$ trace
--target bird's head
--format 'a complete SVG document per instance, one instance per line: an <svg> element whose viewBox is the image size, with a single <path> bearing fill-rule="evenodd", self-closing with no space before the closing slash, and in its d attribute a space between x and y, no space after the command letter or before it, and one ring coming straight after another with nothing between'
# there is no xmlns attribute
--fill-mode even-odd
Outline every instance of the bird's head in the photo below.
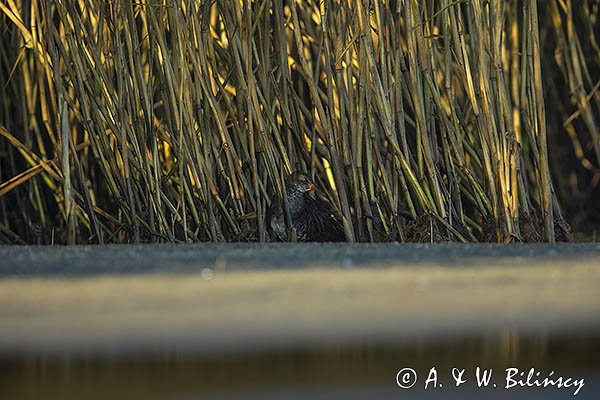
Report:
<svg viewBox="0 0 600 400"><path fill-rule="evenodd" d="M296 171L291 175L287 181L286 186L287 191L288 195L292 195L297 193L301 193L303 194L311 191L316 190L316 187L309 177L300 172Z"/></svg>

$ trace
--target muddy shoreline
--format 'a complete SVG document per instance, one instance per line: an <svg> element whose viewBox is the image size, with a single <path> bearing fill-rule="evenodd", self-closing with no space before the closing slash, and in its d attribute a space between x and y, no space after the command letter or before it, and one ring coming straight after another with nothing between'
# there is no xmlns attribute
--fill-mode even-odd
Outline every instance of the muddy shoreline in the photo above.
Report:
<svg viewBox="0 0 600 400"><path fill-rule="evenodd" d="M299 269L316 267L335 268L358 268L424 266L458 267L495 265L514 266L543 266L563 260L566 267L577 260L597 261L600 266L600 244L530 244L516 245L488 244L342 244L336 243L274 244L237 243L233 244L189 244L78 246L10 246L0 247L0 278L21 276L26 277L78 276L180 273L198 273L207 268L231 271L246 270Z"/></svg>

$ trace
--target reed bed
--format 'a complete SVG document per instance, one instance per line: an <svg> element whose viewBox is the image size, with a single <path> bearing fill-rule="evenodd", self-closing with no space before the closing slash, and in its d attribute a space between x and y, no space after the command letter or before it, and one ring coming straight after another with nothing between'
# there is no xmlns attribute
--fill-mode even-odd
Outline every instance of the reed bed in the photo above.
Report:
<svg viewBox="0 0 600 400"><path fill-rule="evenodd" d="M597 37L598 2L582 0L578 12L570 1L339 0L311 1L242 0L230 1L153 0L138 2L82 0L1 1L0 18L3 40L0 46L0 147L0 240L4 243L103 243L221 241L266 241L265 214L272 197L282 194L285 176L295 170L307 172L327 195L343 224L347 241L488 241L499 242L567 240L570 236L551 174L553 155L548 149L558 135L578 137L583 162L596 172L600 161L598 74L599 57ZM543 80L547 68L561 72L562 85L550 89L563 108L547 110L548 83ZM558 128L548 127L547 121L562 117ZM558 49L562 59L552 59Z"/></svg>

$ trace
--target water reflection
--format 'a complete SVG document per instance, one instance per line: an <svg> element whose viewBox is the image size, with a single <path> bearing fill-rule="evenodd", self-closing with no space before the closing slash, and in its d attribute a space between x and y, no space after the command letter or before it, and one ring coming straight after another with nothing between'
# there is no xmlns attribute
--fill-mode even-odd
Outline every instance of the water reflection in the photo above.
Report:
<svg viewBox="0 0 600 400"><path fill-rule="evenodd" d="M434 342L415 339L402 342L368 343L349 345L334 344L269 352L204 356L162 349L139 354L79 354L47 355L37 354L4 356L0 358L0 399L7 399L83 399L125 398L130 399L360 399L366 398L387 399L409 398L416 399L477 397L482 398L565 399L573 396L573 389L542 388L515 388L507 390L502 387L505 368L514 367L527 371L533 367L545 377L552 369L558 375L585 378L585 386L576 398L600 398L600 334L576 334L552 337L543 334L521 335L508 329L500 334L491 334L484 337L458 338ZM493 370L499 383L497 388L477 388L473 378L476 366ZM411 390L401 390L396 383L396 372L405 367L412 367L420 375L417 383ZM437 382L443 384L442 388L424 390L424 382L429 370L435 366L439 374ZM456 389L450 372L455 367L465 369L466 384Z"/></svg>

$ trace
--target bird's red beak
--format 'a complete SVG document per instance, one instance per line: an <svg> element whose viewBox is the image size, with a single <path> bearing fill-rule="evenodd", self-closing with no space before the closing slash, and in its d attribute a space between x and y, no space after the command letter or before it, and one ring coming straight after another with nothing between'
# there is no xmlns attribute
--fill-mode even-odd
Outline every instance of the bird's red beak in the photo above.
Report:
<svg viewBox="0 0 600 400"><path fill-rule="evenodd" d="M309 190L315 190L317 189L315 185L314 184L310 184L308 187Z"/></svg>

